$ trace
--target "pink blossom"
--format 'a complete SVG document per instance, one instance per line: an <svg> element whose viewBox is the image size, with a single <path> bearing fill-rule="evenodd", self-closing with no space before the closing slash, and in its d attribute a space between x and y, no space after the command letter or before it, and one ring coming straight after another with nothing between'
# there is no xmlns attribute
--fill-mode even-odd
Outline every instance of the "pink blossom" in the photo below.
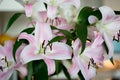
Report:
<svg viewBox="0 0 120 80"><path fill-rule="evenodd" d="M74 75L77 74L80 70L83 75L85 79L86 80L91 80L96 74L96 67L98 66L102 66L102 65L104 58L103 53L104 55L104 49L102 45L103 41L101 34L97 32L95 32L95 39L93 43L89 42L89 41L87 42L85 51L81 54L80 55L82 45L79 39L76 39L74 43L72 44L74 55L73 59L72 60L73 64L70 70L69 71L71 75ZM100 65L95 64L97 63Z"/></svg>
<svg viewBox="0 0 120 80"><path fill-rule="evenodd" d="M38 1L36 0L15 0L25 7L25 13L27 17L31 17L33 9L33 5Z"/></svg>
<svg viewBox="0 0 120 80"><path fill-rule="evenodd" d="M3 46L0 45L0 79L3 80L8 80L14 71L15 70L19 70L17 71L21 72L22 75L25 76L27 75L27 70L25 66L23 65L22 64L19 59L19 55L24 47L23 45L17 50L16 54L16 58L17 58L16 62L14 61L12 53L13 46L13 42L12 41L8 41L4 43L6 44Z"/></svg>
<svg viewBox="0 0 120 80"><path fill-rule="evenodd" d="M70 47L66 44L61 42L55 42L47 46L48 41L50 41L53 37L51 29L49 24L40 22L37 22L36 24L35 31L35 35L24 33L20 34L19 39L27 39L29 41L29 45L26 46L23 50L20 56L22 63L25 64L31 61L35 60L39 60L43 59L47 65L48 67L48 73L49 75L54 73L55 71L55 65L54 60L61 60L70 59L71 57L72 51Z"/></svg>
<svg viewBox="0 0 120 80"><path fill-rule="evenodd" d="M47 3L48 7L47 8L47 15L50 19L54 19L56 16L58 11L57 10L58 7L64 5L68 4L73 5L77 8L81 7L80 6L80 0L39 0L45 3Z"/></svg>

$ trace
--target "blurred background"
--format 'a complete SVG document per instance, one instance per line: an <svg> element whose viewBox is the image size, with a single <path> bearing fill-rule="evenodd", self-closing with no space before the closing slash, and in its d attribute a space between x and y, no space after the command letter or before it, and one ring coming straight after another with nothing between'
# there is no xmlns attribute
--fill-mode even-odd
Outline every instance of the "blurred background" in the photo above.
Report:
<svg viewBox="0 0 120 80"><path fill-rule="evenodd" d="M17 35L21 31L26 27L26 23L28 22L28 18L27 20L23 14L12 26L7 32L6 34L3 33L6 27L7 23L9 19L14 13L19 12L24 12L24 7L22 6L18 3L13 0L3 0L3 1L0 5L0 44L3 44L5 40L15 40ZM93 79L96 80L120 80L120 41L119 43L115 41L113 42L115 47L114 63L116 64L112 65L110 61L105 61L104 64L105 67L101 69L98 69L97 74L97 76ZM119 10L120 12L120 0L81 0L81 8L85 6L99 7L103 5L105 5L109 6L113 9L115 10ZM34 6L39 6L39 8L35 9L39 11L40 11L45 9L41 3L38 3ZM60 74L59 76L58 74L59 80L64 79L64 75ZM17 80L15 76L14 76L10 79L13 80ZM16 72L13 74L16 75ZM56 78L55 76L54 78Z"/></svg>

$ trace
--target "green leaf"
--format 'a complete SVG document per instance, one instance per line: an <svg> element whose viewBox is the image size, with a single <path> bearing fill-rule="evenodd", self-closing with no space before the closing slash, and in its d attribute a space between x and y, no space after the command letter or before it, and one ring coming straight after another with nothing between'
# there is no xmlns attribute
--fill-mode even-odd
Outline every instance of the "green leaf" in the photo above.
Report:
<svg viewBox="0 0 120 80"><path fill-rule="evenodd" d="M105 49L108 55L109 51L109 50L104 40L103 44Z"/></svg>
<svg viewBox="0 0 120 80"><path fill-rule="evenodd" d="M28 73L27 78L27 80L31 80L32 78L33 73L32 62L31 62L27 64Z"/></svg>
<svg viewBox="0 0 120 80"><path fill-rule="evenodd" d="M95 10L94 10L92 14L92 15L96 16L100 21L102 19L102 15L99 9Z"/></svg>
<svg viewBox="0 0 120 80"><path fill-rule="evenodd" d="M64 34L67 39L72 39L73 40L74 39L72 35L69 31L61 29L56 28L56 27L51 25L51 29L53 30L57 30Z"/></svg>
<svg viewBox="0 0 120 80"><path fill-rule="evenodd" d="M18 39L15 43L13 49L13 56L15 61L16 61L15 57L17 49L19 48L21 44L25 42L26 40L21 39L21 40L18 41ZM29 34L33 32L35 28L34 27L32 28L28 28L23 30L22 32L25 32Z"/></svg>
<svg viewBox="0 0 120 80"><path fill-rule="evenodd" d="M87 29L87 25L85 24L79 23L81 24L76 24L76 33L78 37L81 41L82 45L81 53L84 51L86 44L87 37L88 33Z"/></svg>
<svg viewBox="0 0 120 80"><path fill-rule="evenodd" d="M8 22L5 32L7 32L7 31L12 25L23 13L15 13L10 19Z"/></svg>
<svg viewBox="0 0 120 80"><path fill-rule="evenodd" d="M114 61L113 57L111 58L110 59L111 62L114 66Z"/></svg>
<svg viewBox="0 0 120 80"><path fill-rule="evenodd" d="M28 74L27 75L24 79L25 80L32 80L33 72L32 62L29 62L27 65Z"/></svg>
<svg viewBox="0 0 120 80"><path fill-rule="evenodd" d="M16 56L16 52L19 47L24 41L25 40L18 40L20 41L16 41L13 48L13 56L15 61L16 61L16 57L14 56Z"/></svg>
<svg viewBox="0 0 120 80"><path fill-rule="evenodd" d="M80 70L78 73L78 75L80 79L81 80L85 80Z"/></svg>
<svg viewBox="0 0 120 80"><path fill-rule="evenodd" d="M63 71L67 79L68 80L72 80L70 75L66 67L62 64L61 63Z"/></svg>
<svg viewBox="0 0 120 80"><path fill-rule="evenodd" d="M67 39L72 39L73 40L74 39L72 35L69 31L60 29L58 29L60 32L64 34Z"/></svg>
<svg viewBox="0 0 120 80"><path fill-rule="evenodd" d="M39 61L33 61L33 69L34 75L33 73L34 79L35 80L48 80L48 72L46 63L42 60L37 60Z"/></svg>
<svg viewBox="0 0 120 80"><path fill-rule="evenodd" d="M120 15L120 11L114 11L116 15Z"/></svg>
<svg viewBox="0 0 120 80"><path fill-rule="evenodd" d="M57 74L57 75L62 71L62 67L60 61L55 60L57 61L55 61L56 69L55 74Z"/></svg>
<svg viewBox="0 0 120 80"><path fill-rule="evenodd" d="M78 23L85 23L87 26L89 24L88 19L88 17L92 14L93 10L91 7L84 7L80 12L78 16Z"/></svg>
<svg viewBox="0 0 120 80"><path fill-rule="evenodd" d="M47 45L49 45L54 42L59 41L64 39L64 36L58 36L54 37L52 40L51 39Z"/></svg>

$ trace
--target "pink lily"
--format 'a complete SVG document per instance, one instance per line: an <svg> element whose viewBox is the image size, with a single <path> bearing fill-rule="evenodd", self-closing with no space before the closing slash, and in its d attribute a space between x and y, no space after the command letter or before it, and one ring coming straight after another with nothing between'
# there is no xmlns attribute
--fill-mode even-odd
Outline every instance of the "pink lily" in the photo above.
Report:
<svg viewBox="0 0 120 80"><path fill-rule="evenodd" d="M47 10L47 15L50 19L54 19L56 17L57 13L57 9L58 7L63 5L66 4L74 5L77 9L78 8L80 7L80 0L39 0L47 4L48 5Z"/></svg>
<svg viewBox="0 0 120 80"><path fill-rule="evenodd" d="M23 45L17 50L16 55L17 59L16 62L14 61L12 53L13 46L13 42L9 41L5 42L5 45L3 46L0 45L0 79L3 80L8 80L14 71L15 70L17 70L22 73L23 76L26 76L27 74L27 70L25 66L21 64L20 59L19 61L19 56L18 56L21 52L24 47Z"/></svg>
<svg viewBox="0 0 120 80"><path fill-rule="evenodd" d="M52 20L47 18L47 11L42 11L40 12L39 13L39 19L37 19L41 22L44 22L49 23L49 24L54 26L59 29L61 29L70 30L74 28L72 26L68 24L66 19L60 17L56 17L56 18Z"/></svg>
<svg viewBox="0 0 120 80"><path fill-rule="evenodd" d="M38 1L36 0L15 0L18 2L24 6L25 6L25 13L27 17L31 17L33 9L32 10L33 5Z"/></svg>
<svg viewBox="0 0 120 80"><path fill-rule="evenodd" d="M99 66L101 66L103 62L104 58L103 56L104 50L103 46L102 45L103 41L102 37L100 33L95 32L95 39L93 43L89 42L87 42L86 48L85 50L81 55L79 54L81 50L82 45L79 39L76 39L72 46L73 48L74 56L72 60L73 64L70 70L69 71L71 75L74 75L77 74L80 70L83 75L85 79L86 80L91 80L96 74L96 65L97 67L96 63L99 63Z"/></svg>
<svg viewBox="0 0 120 80"><path fill-rule="evenodd" d="M108 52L109 56L105 59L109 59L113 56L114 50L114 46L112 40L116 33L119 32L120 28L120 16L116 15L115 14L113 10L109 7L105 6L100 7L99 9L102 14L102 20L98 21L94 16L93 18L91 17L92 18L88 21L91 22L92 22L93 19L93 22L97 22L96 25L97 29L101 32L103 36L107 46L109 50L109 54Z"/></svg>
<svg viewBox="0 0 120 80"><path fill-rule="evenodd" d="M96 26L97 26L98 30L100 30L100 31L103 35L105 41L109 50L109 55L107 59L111 58L113 56L114 50L114 46L112 42L112 38L115 34L117 32L120 30L120 16L115 15L114 11L110 8L106 6L101 7L99 8L102 14L102 20L99 22L98 23Z"/></svg>
<svg viewBox="0 0 120 80"><path fill-rule="evenodd" d="M62 60L69 59L71 58L72 50L69 46L64 43L60 42L55 42L47 46L48 41L50 41L53 37L51 29L49 24L40 22L37 22L36 25L35 30L35 34L34 36L30 34L24 33L20 34L19 39L27 39L29 41L29 45L26 46L23 50L20 56L21 59L23 64L25 64L31 61L35 60L39 60L43 59L47 65L48 69L48 73L49 75L54 73L55 71L55 65L54 60Z"/></svg>

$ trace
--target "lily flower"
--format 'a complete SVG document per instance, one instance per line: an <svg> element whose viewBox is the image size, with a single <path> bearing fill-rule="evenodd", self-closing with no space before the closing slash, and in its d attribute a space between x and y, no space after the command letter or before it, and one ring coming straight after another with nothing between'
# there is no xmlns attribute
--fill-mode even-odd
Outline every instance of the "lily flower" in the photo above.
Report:
<svg viewBox="0 0 120 80"><path fill-rule="evenodd" d="M83 75L85 79L86 80L91 80L96 74L96 67L101 66L102 66L102 65L104 58L103 53L104 55L104 49L102 45L103 41L101 34L97 32L95 32L95 39L93 43L89 42L86 43L86 48L84 52L80 55L79 53L81 52L82 45L79 39L76 39L74 43L72 44L73 50L74 55L72 61L73 64L70 70L69 71L70 74L72 75L77 74L80 70Z"/></svg>
<svg viewBox="0 0 120 80"><path fill-rule="evenodd" d="M63 29L68 30L73 29L73 27L67 23L67 20L61 17L56 17L56 18L52 20L47 18L47 11L41 11L39 14L39 18L41 19L37 19L41 22L44 22L49 23L49 24L54 26L59 29Z"/></svg>
<svg viewBox="0 0 120 80"><path fill-rule="evenodd" d="M8 41L4 43L6 44L3 46L0 45L0 79L3 80L8 80L14 71L14 70L18 70L21 74L22 73L23 76L26 76L27 74L27 70L25 66L23 65L22 64L19 59L19 55L24 47L23 45L17 50L16 54L16 58L17 58L16 62L14 61L12 53L13 46L13 42L12 41Z"/></svg>
<svg viewBox="0 0 120 80"><path fill-rule="evenodd" d="M115 14L113 10L109 7L105 6L103 6L99 8L100 11L102 15L102 20L98 21L95 17L91 17L91 19L88 19L90 20L88 21L93 23L94 22L96 22L96 26L98 30L102 33L103 37L108 48L109 52L108 54L109 54L108 58L105 59L109 59L113 56L114 50L114 46L112 41L115 36L118 31L119 33L120 27L120 16L116 15ZM91 21L93 20L93 22Z"/></svg>
<svg viewBox="0 0 120 80"><path fill-rule="evenodd" d="M50 19L54 19L56 17L57 13L57 8L62 5L67 4L73 5L77 8L81 7L80 6L80 0L39 0L42 2L47 4L48 5L47 8L47 15Z"/></svg>
<svg viewBox="0 0 120 80"><path fill-rule="evenodd" d="M55 42L49 45L47 45L49 41L53 38L52 32L49 24L40 22L37 22L36 25L35 29L35 33L34 33L35 35L25 33L21 33L19 37L19 39L27 39L29 41L29 45L26 46L23 50L20 56L21 59L23 64L25 64L31 61L35 60L39 60L43 59L47 65L48 69L48 73L49 75L54 73L55 71L55 64L54 60L63 60L70 59L71 57L72 51L71 47L64 43L60 42Z"/></svg>
<svg viewBox="0 0 120 80"><path fill-rule="evenodd" d="M25 7L25 13L27 17L31 17L33 9L32 10L33 5L38 1L36 0L15 0Z"/></svg>

